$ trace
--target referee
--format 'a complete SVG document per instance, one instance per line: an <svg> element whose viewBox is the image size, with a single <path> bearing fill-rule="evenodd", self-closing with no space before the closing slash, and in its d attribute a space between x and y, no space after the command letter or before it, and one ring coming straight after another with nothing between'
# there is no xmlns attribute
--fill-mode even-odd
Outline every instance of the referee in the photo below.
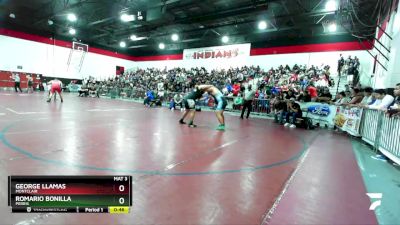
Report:
<svg viewBox="0 0 400 225"><path fill-rule="evenodd" d="M252 103L255 96L255 94L257 90L252 90L252 86L253 85L249 84L247 90L245 90L244 95L244 104L242 109L241 116L240 118L243 119L243 116L246 109L248 109L246 118L248 119L251 111L252 111Z"/></svg>
<svg viewBox="0 0 400 225"><path fill-rule="evenodd" d="M20 77L18 73L13 74L15 73L13 73L11 78L13 79L15 84L14 85L15 90L17 93L19 88L20 92L22 92L20 85Z"/></svg>

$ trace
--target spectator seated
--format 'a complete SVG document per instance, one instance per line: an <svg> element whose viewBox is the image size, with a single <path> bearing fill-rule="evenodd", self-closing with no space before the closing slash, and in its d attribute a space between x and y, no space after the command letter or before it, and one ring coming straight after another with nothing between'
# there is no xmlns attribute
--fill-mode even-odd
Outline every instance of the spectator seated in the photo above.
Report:
<svg viewBox="0 0 400 225"><path fill-rule="evenodd" d="M268 70L264 70L258 66L244 66L239 68L219 69L208 70L204 68L187 68L159 69L155 68L139 69L132 71L128 71L119 76L99 82L99 86L96 90L100 94L130 98L143 99L146 106L160 105L164 104L169 106L170 109L175 109L181 105L181 98L197 84L212 84L222 91L228 102L228 109L240 110L242 106L242 100L240 96L243 96L244 88L248 83L259 87L262 82L264 86L258 90L252 105L253 112L262 113L268 113L272 112L277 113L277 121L281 123L287 123L286 114L282 114L282 109L277 110L277 103L280 104L276 99L277 95L282 100L288 100L294 98L301 102L318 101L327 103L331 103L332 97L327 88L333 84L331 77L330 66L326 65L318 66L297 65L289 65L281 66ZM214 98L205 98L198 103L205 106L214 107ZM84 86L80 91L80 96L85 96L95 94L91 92L87 94ZM145 90L154 91L150 97ZM361 94L354 101L355 105L362 96ZM180 96L173 96L177 93L182 93L182 97ZM289 123L292 116L289 112Z"/></svg>
<svg viewBox="0 0 400 225"><path fill-rule="evenodd" d="M284 124L285 127L296 128L296 124L298 124L298 122L301 122L302 115L302 111L299 104L295 102L294 98L289 99L291 100L280 101L279 105L276 107L281 109L279 113L275 115L275 121L281 123L279 124Z"/></svg>
<svg viewBox="0 0 400 225"><path fill-rule="evenodd" d="M179 106L181 110L184 108L183 105L183 95L182 93L178 93L174 95L174 96L170 101L170 107L168 107L172 110L176 109L176 106Z"/></svg>
<svg viewBox="0 0 400 225"><path fill-rule="evenodd" d="M144 105L148 107L157 106L162 106L162 99L159 95L155 95L152 91L148 91L146 94L146 96L144 100Z"/></svg>
<svg viewBox="0 0 400 225"><path fill-rule="evenodd" d="M98 97L99 99L99 94L98 89L99 89L97 84L95 83L91 83L89 86L89 96L94 97Z"/></svg>
<svg viewBox="0 0 400 225"><path fill-rule="evenodd" d="M78 90L79 95L77 96L82 97L84 97L82 96L87 97L89 94L89 89L86 84L83 84L80 88L79 92Z"/></svg>
<svg viewBox="0 0 400 225"><path fill-rule="evenodd" d="M244 101L243 97L239 94L236 98L234 98L233 107L234 108L232 109L241 110L243 105Z"/></svg>
<svg viewBox="0 0 400 225"><path fill-rule="evenodd" d="M149 107L156 102L155 101L154 93L150 90L146 92L146 97L144 99L144 105Z"/></svg>

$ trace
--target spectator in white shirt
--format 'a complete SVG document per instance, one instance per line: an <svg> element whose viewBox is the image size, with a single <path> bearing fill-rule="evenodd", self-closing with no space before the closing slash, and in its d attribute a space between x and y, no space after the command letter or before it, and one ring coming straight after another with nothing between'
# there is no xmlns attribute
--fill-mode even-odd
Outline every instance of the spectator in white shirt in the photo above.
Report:
<svg viewBox="0 0 400 225"><path fill-rule="evenodd" d="M394 97L385 93L387 92L383 89L378 89L374 91L374 93L376 100L374 104L367 106L367 108L372 109L383 110L387 110L390 105L392 105L393 101L394 101Z"/></svg>
<svg viewBox="0 0 400 225"><path fill-rule="evenodd" d="M374 103L375 99L372 93L373 93L373 89L370 87L366 87L364 90L364 97L359 105L364 106L369 105Z"/></svg>
<svg viewBox="0 0 400 225"><path fill-rule="evenodd" d="M343 90L342 92L338 93L338 99L336 100L335 105L341 105L346 104L350 101L349 96L348 98Z"/></svg>
<svg viewBox="0 0 400 225"><path fill-rule="evenodd" d="M400 83L398 83L395 88L394 90L394 94L396 98L395 97L395 102L392 108L397 109L398 109L399 113L400 111Z"/></svg>
<svg viewBox="0 0 400 225"><path fill-rule="evenodd" d="M395 98L394 103L388 110L387 114L389 114L389 116L396 115L400 115L400 83L398 83L395 88L394 90L394 94Z"/></svg>
<svg viewBox="0 0 400 225"><path fill-rule="evenodd" d="M178 93L176 94L175 94L173 98L174 102L173 107L172 106L171 110L174 109L175 109L176 105L179 105L182 112L184 108L183 107L183 97L182 93Z"/></svg>
<svg viewBox="0 0 400 225"><path fill-rule="evenodd" d="M237 80L240 82L242 82L244 78L244 76L240 71L237 76Z"/></svg>

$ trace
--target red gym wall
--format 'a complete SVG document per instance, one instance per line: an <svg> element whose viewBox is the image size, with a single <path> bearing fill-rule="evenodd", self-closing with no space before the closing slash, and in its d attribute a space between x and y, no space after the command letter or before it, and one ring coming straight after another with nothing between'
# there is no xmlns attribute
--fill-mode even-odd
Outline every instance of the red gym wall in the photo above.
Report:
<svg viewBox="0 0 400 225"><path fill-rule="evenodd" d="M0 71L0 87L4 88L5 87L14 87L14 82L12 78L9 78L12 76L12 72L10 71ZM15 71L14 72L19 74L21 82L20 84L21 88L27 88L27 80L26 75L27 77L28 73L23 73ZM31 75L33 78L34 82L34 86L36 86L38 84L39 80L37 79L38 75L36 74L28 74Z"/></svg>

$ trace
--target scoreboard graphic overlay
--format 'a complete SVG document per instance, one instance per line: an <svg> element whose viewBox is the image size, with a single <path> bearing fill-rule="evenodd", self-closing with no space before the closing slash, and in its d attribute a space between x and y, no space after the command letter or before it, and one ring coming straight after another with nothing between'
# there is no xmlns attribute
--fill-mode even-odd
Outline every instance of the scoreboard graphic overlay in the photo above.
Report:
<svg viewBox="0 0 400 225"><path fill-rule="evenodd" d="M8 176L8 204L12 209L12 213L107 213L129 213L132 202L131 176Z"/></svg>

